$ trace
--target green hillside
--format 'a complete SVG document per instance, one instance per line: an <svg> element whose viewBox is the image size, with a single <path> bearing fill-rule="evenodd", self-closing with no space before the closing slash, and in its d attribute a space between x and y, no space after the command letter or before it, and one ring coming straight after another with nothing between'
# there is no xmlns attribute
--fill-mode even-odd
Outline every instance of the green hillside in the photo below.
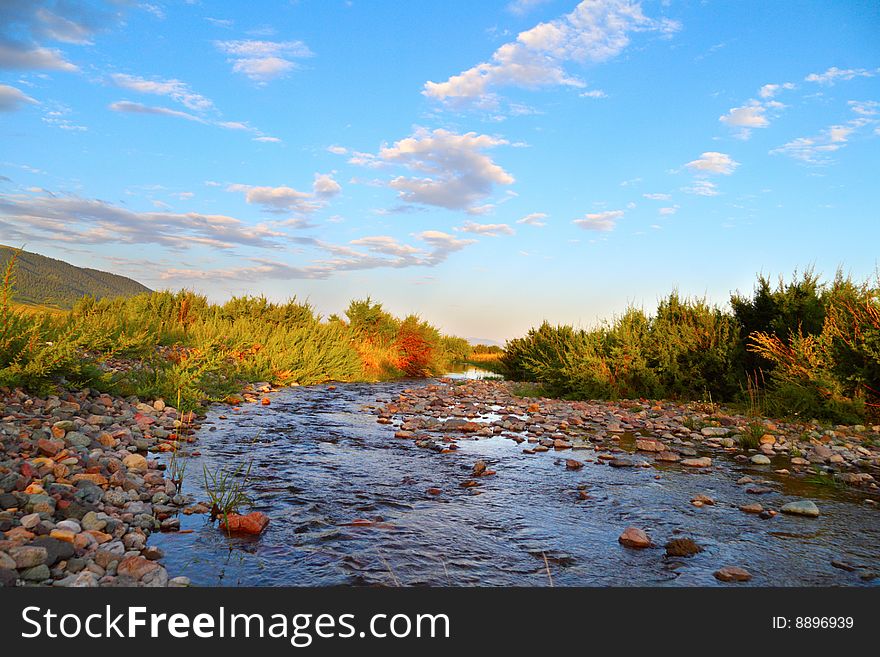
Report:
<svg viewBox="0 0 880 657"><path fill-rule="evenodd" d="M57 308L70 309L76 301L86 294L97 298L127 296L151 291L149 288L127 277L89 268L78 267L65 262L33 253L23 251L18 254L14 275L14 301L23 304L43 305ZM4 270L15 249L0 244L0 271Z"/></svg>

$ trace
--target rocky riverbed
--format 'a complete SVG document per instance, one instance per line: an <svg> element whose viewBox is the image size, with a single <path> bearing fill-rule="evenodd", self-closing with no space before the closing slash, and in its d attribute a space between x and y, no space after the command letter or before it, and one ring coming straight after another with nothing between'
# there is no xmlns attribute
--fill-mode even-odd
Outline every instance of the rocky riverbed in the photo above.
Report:
<svg viewBox="0 0 880 657"><path fill-rule="evenodd" d="M431 382L327 385L274 391L260 384L229 404L212 407L205 418L185 417L159 399L148 403L86 391L42 398L15 391L0 391L0 581L3 585L112 586L396 584L475 585L691 584L748 582L752 585L867 584L878 575L880 427L835 427L763 421L758 432L754 420L710 407L657 402L588 403L518 397L508 382L443 380ZM208 520L201 472L253 459L248 493L272 522L260 537L229 537ZM190 462L181 481L171 481L172 453ZM758 448L743 448L744 435L757 436Z"/></svg>
<svg viewBox="0 0 880 657"><path fill-rule="evenodd" d="M207 508L178 493L177 484L165 475L166 465L155 456L185 449L200 424L194 414L182 414L161 399L146 404L134 398L124 399L88 390L47 397L32 396L20 390L0 391L0 558L0 586L47 585L77 587L114 586L187 586L190 581L184 574L171 578L162 563L162 550L146 545L151 532L179 530L181 510L205 512Z"/></svg>

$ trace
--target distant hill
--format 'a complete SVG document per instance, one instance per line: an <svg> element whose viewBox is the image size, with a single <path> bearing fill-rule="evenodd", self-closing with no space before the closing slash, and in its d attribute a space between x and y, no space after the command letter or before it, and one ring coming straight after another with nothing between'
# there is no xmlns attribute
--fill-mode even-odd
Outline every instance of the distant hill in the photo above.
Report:
<svg viewBox="0 0 880 657"><path fill-rule="evenodd" d="M14 278L14 302L22 304L29 304L68 309L82 296L88 295L98 298L124 296L128 296L151 291L149 288L127 277L89 268L78 267L65 262L22 250L17 257ZM0 274L4 271L7 264L15 249L0 244Z"/></svg>

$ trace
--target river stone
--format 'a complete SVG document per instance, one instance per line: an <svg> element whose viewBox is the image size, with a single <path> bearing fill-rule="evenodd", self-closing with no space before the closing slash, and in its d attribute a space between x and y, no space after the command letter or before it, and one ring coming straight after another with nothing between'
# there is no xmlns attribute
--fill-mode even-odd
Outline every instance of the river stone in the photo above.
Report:
<svg viewBox="0 0 880 657"><path fill-rule="evenodd" d="M693 458L685 459L681 461L681 465L690 467L701 468L707 468L712 466L712 459L708 457L700 457L698 458Z"/></svg>
<svg viewBox="0 0 880 657"><path fill-rule="evenodd" d="M48 556L48 550L41 546L29 545L14 547L9 550L9 556L15 561L15 567L19 569L31 568L46 563Z"/></svg>
<svg viewBox="0 0 880 657"><path fill-rule="evenodd" d="M0 568L0 587L14 587L16 583L18 576L16 571L10 569L4 568Z"/></svg>
<svg viewBox="0 0 880 657"><path fill-rule="evenodd" d="M130 471L139 472L145 472L147 469L147 459L141 455L137 454L130 454L123 459L123 463Z"/></svg>
<svg viewBox="0 0 880 657"><path fill-rule="evenodd" d="M0 552L0 569L16 569L16 563L14 559L5 552Z"/></svg>
<svg viewBox="0 0 880 657"><path fill-rule="evenodd" d="M714 573L714 577L720 581L729 582L744 582L752 579L751 573L741 568L732 566L728 566L720 569Z"/></svg>
<svg viewBox="0 0 880 657"><path fill-rule="evenodd" d="M756 454L751 457L750 461L754 464L759 465L769 465L771 462L767 456L763 454Z"/></svg>
<svg viewBox="0 0 880 657"><path fill-rule="evenodd" d="M74 431L70 431L65 434L64 439L68 444L74 447L88 447L92 441L89 437L82 433Z"/></svg>
<svg viewBox="0 0 880 657"><path fill-rule="evenodd" d="M705 427L701 429L701 435L708 437L722 437L726 436L730 433L730 429L723 427Z"/></svg>
<svg viewBox="0 0 880 657"><path fill-rule="evenodd" d="M811 500L801 500L799 501L789 502L781 507L780 511L787 514L804 516L809 517L817 517L821 514L818 508Z"/></svg>
<svg viewBox="0 0 880 657"><path fill-rule="evenodd" d="M43 564L21 571L20 575L23 580L39 582L49 579L51 575L49 568L44 564Z"/></svg>
<svg viewBox="0 0 880 657"><path fill-rule="evenodd" d="M34 528L41 520L39 513L33 513L21 517L20 522L21 526L29 530Z"/></svg>
<svg viewBox="0 0 880 657"><path fill-rule="evenodd" d="M76 553L73 544L47 536L42 536L33 540L30 545L42 548L47 552L47 557L44 561L51 566L59 561L68 559Z"/></svg>
<svg viewBox="0 0 880 657"><path fill-rule="evenodd" d="M667 556L676 557L688 557L703 551L703 548L690 538L677 538L669 541L665 546Z"/></svg>
<svg viewBox="0 0 880 657"><path fill-rule="evenodd" d="M633 527L629 527L622 533L618 539L619 543L627 547L636 548L646 548L651 546L652 544L647 534L641 529Z"/></svg>
<svg viewBox="0 0 880 657"><path fill-rule="evenodd" d="M103 519L98 518L97 514L93 511L88 511L82 518L81 525L84 530L89 530L102 531L107 525L107 521ZM105 498L106 500L106 493Z"/></svg>

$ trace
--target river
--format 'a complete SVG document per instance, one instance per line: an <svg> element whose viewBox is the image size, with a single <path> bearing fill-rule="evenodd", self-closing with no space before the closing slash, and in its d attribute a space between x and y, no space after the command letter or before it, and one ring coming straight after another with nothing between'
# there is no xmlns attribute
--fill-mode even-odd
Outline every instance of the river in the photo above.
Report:
<svg viewBox="0 0 880 657"><path fill-rule="evenodd" d="M773 479L773 492L755 499L734 482L750 466L728 459L708 473L691 471L676 464L617 469L591 462L578 471L567 471L559 462L578 453L523 455L522 447L503 437L460 440L457 452L442 455L393 437L395 427L379 424L371 410L421 381L325 385L284 389L270 394L271 405L248 404L235 411L224 405L211 408L193 448L201 454L190 457L183 492L204 501L203 468L225 467L253 459L249 489L255 509L271 516L267 530L259 537L228 537L202 515L180 516L183 532L156 534L149 541L165 550L164 562L172 575L187 575L195 585L260 586L384 585L525 586L719 586L712 573L723 565L745 566L755 576L748 586L876 585L830 564L836 559L880 573L880 525L877 511L861 504L863 494L782 477ZM689 558L666 558L662 548L635 551L618 545L617 537L626 526L646 527L653 538L693 537L705 550ZM823 514L815 519L780 515L768 520L740 511L736 505L758 501L766 504L792 493L816 500ZM460 487L477 459L485 459L498 474L485 480L478 492ZM696 508L688 502L699 492L720 500L717 505ZM575 501L578 488L590 491L588 501ZM349 524L363 519L373 522L368 527ZM427 493L429 487L442 489L440 496Z"/></svg>

